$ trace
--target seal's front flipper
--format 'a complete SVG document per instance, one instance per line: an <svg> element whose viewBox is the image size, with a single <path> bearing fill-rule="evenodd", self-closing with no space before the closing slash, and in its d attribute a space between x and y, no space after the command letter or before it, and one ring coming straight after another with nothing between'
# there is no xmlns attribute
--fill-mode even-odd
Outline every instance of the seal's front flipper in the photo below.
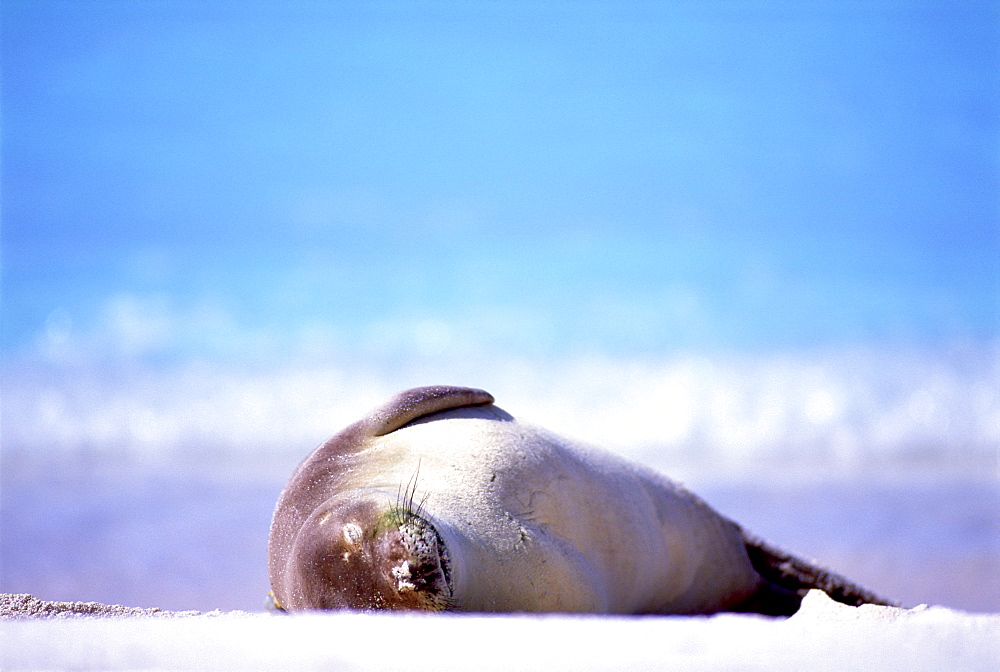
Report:
<svg viewBox="0 0 1000 672"><path fill-rule="evenodd" d="M329 439L300 465L300 469L313 462L319 462L324 469L330 467L328 460L346 458L356 454L372 440L390 433L419 418L442 411L471 406L491 405L495 398L489 393L480 389L451 386L429 386L410 389L395 395L374 410L365 418L348 426Z"/></svg>
<svg viewBox="0 0 1000 672"><path fill-rule="evenodd" d="M821 589L835 601L852 606L867 604L894 606L898 605L877 595L842 576L796 557L744 532L744 538L748 555L754 568L766 580L767 584L740 607L738 611L775 615L793 615L798 609L802 598L810 589Z"/></svg>
<svg viewBox="0 0 1000 672"><path fill-rule="evenodd" d="M396 395L370 414L364 422L367 432L372 436L384 436L423 416L447 410L469 406L474 406L494 403L494 397L484 390L472 388L451 386L430 386L410 389Z"/></svg>
<svg viewBox="0 0 1000 672"><path fill-rule="evenodd" d="M287 613L284 607L280 604L273 591L269 591L266 598L265 605L265 609L270 612L282 614Z"/></svg>

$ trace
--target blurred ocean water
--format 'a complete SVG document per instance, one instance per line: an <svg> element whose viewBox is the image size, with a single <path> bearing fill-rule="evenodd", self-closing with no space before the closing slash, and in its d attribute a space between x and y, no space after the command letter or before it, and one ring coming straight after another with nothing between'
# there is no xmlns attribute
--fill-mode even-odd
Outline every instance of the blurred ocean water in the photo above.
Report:
<svg viewBox="0 0 1000 672"><path fill-rule="evenodd" d="M39 593L50 599L89 599L163 608L260 609L266 589L265 548L271 509L294 466L327 436L357 418L384 394L418 383L469 382L494 391L500 405L516 416L616 451L680 479L746 528L906 604L933 603L980 611L1000 610L1000 480L997 476L998 402L994 354L965 352L921 357L919 353L842 353L838 356L713 359L689 358L657 362L615 362L602 358L574 360L557 369L552 362L499 362L493 369L474 361L457 370L440 365L367 373L301 368L269 375L206 370L122 372L111 384L83 373L72 385L44 383L33 369L5 400L5 436L0 489L0 590Z"/></svg>

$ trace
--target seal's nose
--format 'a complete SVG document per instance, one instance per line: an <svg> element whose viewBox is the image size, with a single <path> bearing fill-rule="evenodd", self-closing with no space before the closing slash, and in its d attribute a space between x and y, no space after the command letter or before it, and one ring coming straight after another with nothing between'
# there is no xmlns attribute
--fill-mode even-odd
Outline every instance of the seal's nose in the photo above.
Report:
<svg viewBox="0 0 1000 672"><path fill-rule="evenodd" d="M387 578L399 596L400 602L408 608L431 610L446 609L452 594L448 553L443 541L433 526L426 519L409 512L396 528L386 532L382 540L382 551L386 564Z"/></svg>

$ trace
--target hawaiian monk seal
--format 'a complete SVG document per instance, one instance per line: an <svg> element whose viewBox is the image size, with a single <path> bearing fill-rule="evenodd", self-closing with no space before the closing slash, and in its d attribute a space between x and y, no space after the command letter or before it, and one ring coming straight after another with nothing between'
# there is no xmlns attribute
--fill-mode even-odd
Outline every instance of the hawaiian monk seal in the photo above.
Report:
<svg viewBox="0 0 1000 672"><path fill-rule="evenodd" d="M576 444L537 427L520 423L495 405L489 392L470 388L437 386L404 391L324 443L299 465L278 500L269 536L268 565L274 603L285 610L348 608L527 612L648 613L696 614L730 610L793 614L806 590L818 586L847 604L882 601L846 580L764 545L672 480L619 457Z"/></svg>

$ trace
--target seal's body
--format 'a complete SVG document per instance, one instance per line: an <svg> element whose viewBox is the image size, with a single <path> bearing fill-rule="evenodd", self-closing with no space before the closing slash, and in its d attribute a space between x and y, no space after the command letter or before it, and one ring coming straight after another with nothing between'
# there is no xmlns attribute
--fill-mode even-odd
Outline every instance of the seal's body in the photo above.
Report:
<svg viewBox="0 0 1000 672"><path fill-rule="evenodd" d="M494 405L488 392L466 388L432 387L405 391L322 445L299 466L280 497L273 519L269 549L269 571L274 599L282 609L405 608L437 610L620 613L710 613L731 608L786 613L796 594L761 576L758 566L776 557L759 544L754 562L741 529L669 479L612 455L578 445L539 428L520 423Z"/></svg>

